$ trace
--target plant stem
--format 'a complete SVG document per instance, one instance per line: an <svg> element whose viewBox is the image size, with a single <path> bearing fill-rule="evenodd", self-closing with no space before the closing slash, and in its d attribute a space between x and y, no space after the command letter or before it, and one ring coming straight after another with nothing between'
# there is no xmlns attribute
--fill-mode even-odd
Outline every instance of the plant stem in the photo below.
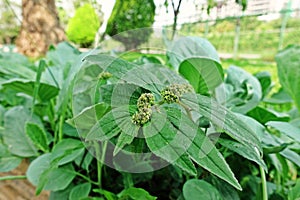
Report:
<svg viewBox="0 0 300 200"><path fill-rule="evenodd" d="M99 154L100 152L99 145L96 141L95 146L95 147L97 163L97 171L98 185L101 190L102 188L102 170L103 164L105 160L105 156L107 145L107 141L104 141L102 144L102 148L101 157L100 159L100 154Z"/></svg>
<svg viewBox="0 0 300 200"><path fill-rule="evenodd" d="M85 180L91 183L91 184L98 185L98 182L93 181L88 177L81 174L82 173L75 172L75 174L79 176Z"/></svg>
<svg viewBox="0 0 300 200"><path fill-rule="evenodd" d="M259 166L261 175L262 189L262 200L268 200L267 187L266 181L266 177L265 172L262 166Z"/></svg>
<svg viewBox="0 0 300 200"><path fill-rule="evenodd" d="M8 176L0 177L0 181L11 180L24 179L28 178L24 175L21 175L17 176Z"/></svg>

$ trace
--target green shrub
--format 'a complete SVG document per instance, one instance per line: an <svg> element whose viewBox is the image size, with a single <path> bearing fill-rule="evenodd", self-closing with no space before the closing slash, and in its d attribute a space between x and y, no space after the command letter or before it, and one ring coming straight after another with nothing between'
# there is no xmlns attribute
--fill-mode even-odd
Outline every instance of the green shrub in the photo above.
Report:
<svg viewBox="0 0 300 200"><path fill-rule="evenodd" d="M99 18L96 14L94 9L91 4L85 4L85 5L77 9L74 17L70 19L66 33L69 40L83 47L87 47L91 45L93 43L96 32L97 33L98 29L100 26L101 22Z"/></svg>
<svg viewBox="0 0 300 200"><path fill-rule="evenodd" d="M138 29L140 28L149 27L153 24L154 20L155 12L155 5L153 0L138 0L140 1L132 0L117 0L115 4L111 15L108 22L106 29L106 33L111 36L115 36L113 38L121 42L122 42L127 50L132 49L136 49L137 46L147 41L151 34L151 29ZM119 33L127 31L127 33L118 34ZM137 29L133 31L132 29Z"/></svg>

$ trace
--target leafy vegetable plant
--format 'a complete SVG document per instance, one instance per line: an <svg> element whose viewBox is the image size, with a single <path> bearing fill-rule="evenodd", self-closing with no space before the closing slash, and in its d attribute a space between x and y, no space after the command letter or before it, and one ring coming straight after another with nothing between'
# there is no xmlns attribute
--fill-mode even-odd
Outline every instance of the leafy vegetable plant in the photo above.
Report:
<svg viewBox="0 0 300 200"><path fill-rule="evenodd" d="M283 70L281 80L283 89L270 95L272 85L269 73L252 75L233 65L226 72L222 67L218 54L212 45L205 39L194 37L181 37L168 46L166 61L151 55L145 55L133 61L121 55L117 57L106 54L91 53L83 54L67 43L62 43L49 51L46 57L34 64L18 54L1 54L0 59L1 86L0 105L0 172L9 171L17 167L24 158L29 158L31 162L25 176L35 187L37 196L44 190L51 190L50 199L187 199L299 199L299 145L300 139L299 112L297 108L297 95L295 86L288 83L293 76L281 65L291 62L293 67L298 65L291 53L297 52L297 47L290 47L277 55L278 70ZM288 73L291 78L285 79L284 73ZM289 102L282 98L291 95ZM2 177L1 180L10 179L15 177ZM292 109L288 112L282 108Z"/></svg>

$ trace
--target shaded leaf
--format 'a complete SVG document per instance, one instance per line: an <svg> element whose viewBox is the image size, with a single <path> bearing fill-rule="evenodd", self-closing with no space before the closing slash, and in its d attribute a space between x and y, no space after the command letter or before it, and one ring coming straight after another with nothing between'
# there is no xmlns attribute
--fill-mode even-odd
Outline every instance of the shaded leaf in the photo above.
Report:
<svg viewBox="0 0 300 200"><path fill-rule="evenodd" d="M222 199L217 189L207 182L203 180L193 179L191 179L186 182L185 183L183 187L183 195L185 199L190 200L198 200L203 199L216 200L220 200Z"/></svg>

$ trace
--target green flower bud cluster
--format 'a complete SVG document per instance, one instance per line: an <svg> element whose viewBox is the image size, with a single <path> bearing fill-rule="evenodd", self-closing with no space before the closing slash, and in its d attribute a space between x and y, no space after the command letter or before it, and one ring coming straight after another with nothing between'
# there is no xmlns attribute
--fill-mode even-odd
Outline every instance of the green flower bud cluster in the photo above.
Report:
<svg viewBox="0 0 300 200"><path fill-rule="evenodd" d="M108 79L113 76L112 75L112 74L108 72L102 71L104 72L101 72L98 76L99 79L105 79L103 80Z"/></svg>
<svg viewBox="0 0 300 200"><path fill-rule="evenodd" d="M179 102L180 97L185 93L190 92L194 91L193 90L192 86L188 84L173 84L169 86L168 87L161 91L161 95L163 99L164 102L169 103L175 103Z"/></svg>
<svg viewBox="0 0 300 200"><path fill-rule="evenodd" d="M154 95L150 93L143 93L139 98L137 102L138 111L132 116L132 123L141 126L148 122L150 120L152 113L151 106L154 105Z"/></svg>

